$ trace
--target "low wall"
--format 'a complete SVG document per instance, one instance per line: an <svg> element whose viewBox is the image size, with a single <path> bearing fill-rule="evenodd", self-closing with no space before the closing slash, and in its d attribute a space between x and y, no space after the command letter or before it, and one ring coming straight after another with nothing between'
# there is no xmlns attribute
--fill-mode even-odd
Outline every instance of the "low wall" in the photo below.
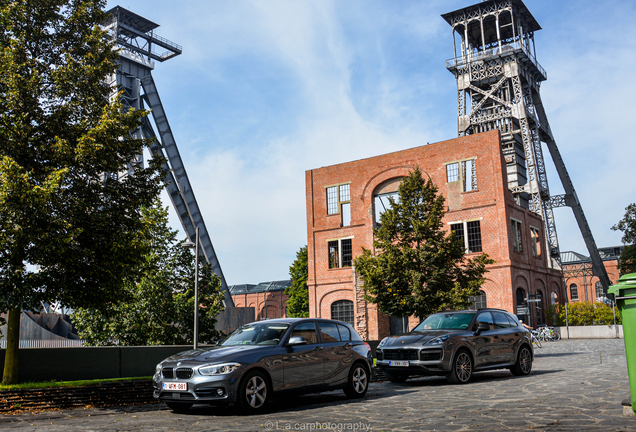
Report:
<svg viewBox="0 0 636 432"><path fill-rule="evenodd" d="M596 325L592 326L569 326L569 339L587 339L610 338L616 338L616 329L614 325ZM554 330L559 332L563 339L568 339L568 327L563 326L561 327L554 327ZM624 338L623 333L623 325L617 325L618 329L619 338Z"/></svg>
<svg viewBox="0 0 636 432"><path fill-rule="evenodd" d="M173 354L191 349L191 345L186 346L155 346L133 347L78 347L56 348L26 348L18 350L18 381L23 382L38 382L51 380L62 381L152 376L158 363ZM4 368L4 350L0 350L0 371Z"/></svg>

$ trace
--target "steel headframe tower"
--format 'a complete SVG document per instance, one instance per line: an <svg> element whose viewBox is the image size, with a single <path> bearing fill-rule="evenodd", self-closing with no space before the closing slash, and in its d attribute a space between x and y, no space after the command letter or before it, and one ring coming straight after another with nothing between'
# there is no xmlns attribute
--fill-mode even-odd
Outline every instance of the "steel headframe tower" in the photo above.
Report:
<svg viewBox="0 0 636 432"><path fill-rule="evenodd" d="M534 32L542 29L522 0L488 0L441 16L452 26L455 57L447 61L446 67L456 76L458 91L458 136L499 129L502 137L502 149L507 167L508 184L517 203L540 215L544 221L547 240L547 248L553 267L560 268L559 247L552 208L567 206L572 208L593 263L594 274L599 278L606 292L610 282L580 203L551 131L539 92L541 82L547 79L547 74L536 59ZM565 195L550 195L542 150L542 141L546 144L564 188Z"/></svg>
<svg viewBox="0 0 636 432"><path fill-rule="evenodd" d="M148 107L151 111L158 133L159 140L149 119L145 119L137 134L151 141L150 151L156 155L160 155L165 161L163 169L165 187L176 210L185 231L191 241L195 243L196 235L195 228L199 227L200 239L199 249L206 262L211 263L214 272L220 277L225 297L225 307L234 307L233 301L196 200L155 84L151 73L155 65L155 61L163 62L182 53L182 47L154 33L158 25L124 8L117 6L107 12L110 19L103 25L120 51L120 65L115 75L110 78L110 84L119 91L123 91L122 99L125 105L137 109Z"/></svg>

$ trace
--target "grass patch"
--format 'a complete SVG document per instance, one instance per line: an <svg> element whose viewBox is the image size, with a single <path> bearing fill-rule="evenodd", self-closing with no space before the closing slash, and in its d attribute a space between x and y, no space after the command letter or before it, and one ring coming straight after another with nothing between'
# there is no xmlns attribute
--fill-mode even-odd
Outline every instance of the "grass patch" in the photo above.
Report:
<svg viewBox="0 0 636 432"><path fill-rule="evenodd" d="M8 385L0 384L0 391L7 390L30 389L52 388L57 387L78 387L96 385L101 383L123 381L137 380L152 379L151 375L146 377L117 378L111 379L79 380L77 381L57 381L35 382L30 382Z"/></svg>

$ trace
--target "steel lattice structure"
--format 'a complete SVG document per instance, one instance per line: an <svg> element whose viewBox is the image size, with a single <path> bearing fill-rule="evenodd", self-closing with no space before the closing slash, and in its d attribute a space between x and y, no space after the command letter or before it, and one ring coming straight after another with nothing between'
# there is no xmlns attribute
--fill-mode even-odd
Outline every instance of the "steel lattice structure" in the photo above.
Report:
<svg viewBox="0 0 636 432"><path fill-rule="evenodd" d="M540 215L544 222L547 240L546 247L555 269L560 267L559 248L553 208L567 206L572 208L590 255L594 272L606 290L610 283L589 226L550 128L540 95L540 83L547 79L547 74L536 59L534 32L542 28L521 0L488 0L441 16L452 26L455 55L445 66L456 76L458 91L458 135L462 136L497 129L501 131L503 152L507 168L508 184L518 204ZM555 196L550 195L542 148L542 143L546 144L566 193Z"/></svg>
<svg viewBox="0 0 636 432"><path fill-rule="evenodd" d="M119 49L120 57L120 64L115 76L110 77L110 84L117 91L123 91L121 98L126 106L136 109L148 108L152 110L152 115L158 135L147 117L137 132L137 136L149 139L151 152L162 157L165 161L163 169L165 187L184 229L191 241L195 241L195 227L199 227L200 235L199 249L206 261L211 264L214 272L220 277L225 297L225 307L234 307L233 301L200 211L167 118L151 73L155 65L155 61L163 62L182 53L182 47L154 33L158 25L124 8L117 6L107 12L109 19L103 26Z"/></svg>

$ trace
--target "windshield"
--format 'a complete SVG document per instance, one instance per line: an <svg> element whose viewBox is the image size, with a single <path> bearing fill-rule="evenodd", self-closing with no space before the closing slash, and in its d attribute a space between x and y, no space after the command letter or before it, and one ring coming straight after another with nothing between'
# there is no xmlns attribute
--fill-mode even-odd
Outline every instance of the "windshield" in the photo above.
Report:
<svg viewBox="0 0 636 432"><path fill-rule="evenodd" d="M469 325L475 314L476 313L441 313L432 315L427 318L412 331L420 331L441 329L456 330L466 329Z"/></svg>
<svg viewBox="0 0 636 432"><path fill-rule="evenodd" d="M288 324L274 323L259 323L255 324L252 324L241 327L236 330L218 344L222 346L249 345L276 345L279 343L289 326Z"/></svg>

